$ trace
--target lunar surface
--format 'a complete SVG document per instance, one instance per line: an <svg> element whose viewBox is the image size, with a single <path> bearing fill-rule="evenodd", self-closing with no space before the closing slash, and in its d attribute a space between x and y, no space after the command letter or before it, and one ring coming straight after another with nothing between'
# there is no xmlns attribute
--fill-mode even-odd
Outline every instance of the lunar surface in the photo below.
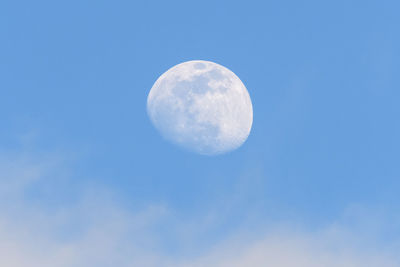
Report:
<svg viewBox="0 0 400 267"><path fill-rule="evenodd" d="M182 63L173 67L160 76L152 87L147 100L147 111L153 124L166 139L182 147L204 155L214 155L229 152L241 146L246 140L251 130L253 119L253 113L251 100L246 88L239 78L230 70L216 63L205 61L196 60Z"/></svg>

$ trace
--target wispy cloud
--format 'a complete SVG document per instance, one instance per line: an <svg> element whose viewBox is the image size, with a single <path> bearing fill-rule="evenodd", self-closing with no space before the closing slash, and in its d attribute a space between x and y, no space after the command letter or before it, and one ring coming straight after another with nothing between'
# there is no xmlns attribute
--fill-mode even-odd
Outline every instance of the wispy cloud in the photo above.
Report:
<svg viewBox="0 0 400 267"><path fill-rule="evenodd" d="M321 229L312 231L300 230L288 224L249 231L239 231L214 242L210 242L208 247L193 244L191 237L206 229L210 221L206 218L177 220L173 215L172 208L162 204L150 204L141 210L131 210L118 201L110 189L93 186L80 185L83 193L70 203L57 206L51 203L36 202L25 196L31 186L53 179L62 174L56 170L64 168L60 162L21 153L3 152L0 158L0 266L15 267L39 267L136 266L217 266L242 267L255 266L304 267L324 266L329 267L383 267L400 266L400 262L393 249L389 249L371 241L367 245L362 238L347 225L338 221ZM161 237L167 234L172 236L192 249L170 253L170 249Z"/></svg>
<svg viewBox="0 0 400 267"><path fill-rule="evenodd" d="M354 237L349 237L345 231L328 229L322 231L309 233L278 230L273 231L255 240L249 241L244 237L225 240L217 247L202 257L196 260L191 260L181 266L216 266L221 267L268 266L291 267L321 267L319 266L331 267L386 266L399 266L400 263L394 258L393 254L381 250L376 246L374 251L367 247L354 247Z"/></svg>

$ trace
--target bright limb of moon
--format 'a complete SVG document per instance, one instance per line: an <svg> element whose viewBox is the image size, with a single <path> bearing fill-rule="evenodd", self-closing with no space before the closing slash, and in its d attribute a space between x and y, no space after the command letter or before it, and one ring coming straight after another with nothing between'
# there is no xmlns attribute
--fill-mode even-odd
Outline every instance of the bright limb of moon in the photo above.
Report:
<svg viewBox="0 0 400 267"><path fill-rule="evenodd" d="M195 152L206 155L214 155L231 151L239 147L246 141L252 127L253 115L252 103L248 91L240 79L230 70L216 63L205 61L196 60L182 63L173 67L160 76L152 87L147 100L147 108L148 114L153 124L166 139L180 146Z"/></svg>

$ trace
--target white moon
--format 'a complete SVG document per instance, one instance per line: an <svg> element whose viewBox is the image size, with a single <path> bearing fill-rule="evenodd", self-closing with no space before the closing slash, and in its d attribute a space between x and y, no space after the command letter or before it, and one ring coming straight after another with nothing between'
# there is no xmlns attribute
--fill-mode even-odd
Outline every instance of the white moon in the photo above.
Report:
<svg viewBox="0 0 400 267"><path fill-rule="evenodd" d="M180 146L204 155L212 155L224 153L236 149L246 141L251 129L253 120L253 112L251 99L246 88L239 78L230 70L216 63L205 61L196 60L182 63L173 67L160 76L152 87L147 100L147 110L151 120L154 125L166 139Z"/></svg>

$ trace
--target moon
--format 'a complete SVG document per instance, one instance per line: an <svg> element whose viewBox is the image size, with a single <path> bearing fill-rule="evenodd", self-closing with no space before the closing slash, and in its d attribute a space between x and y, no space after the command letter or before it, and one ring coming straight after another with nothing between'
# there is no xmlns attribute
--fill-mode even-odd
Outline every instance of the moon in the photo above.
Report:
<svg viewBox="0 0 400 267"><path fill-rule="evenodd" d="M253 111L251 99L247 90L243 83L232 71L221 65L208 61L194 60L179 64L169 69L158 78L151 89L147 99L147 112L153 124L163 137L171 142L191 151L205 155L215 155L225 153L237 149L246 141L250 133L253 121Z"/></svg>

